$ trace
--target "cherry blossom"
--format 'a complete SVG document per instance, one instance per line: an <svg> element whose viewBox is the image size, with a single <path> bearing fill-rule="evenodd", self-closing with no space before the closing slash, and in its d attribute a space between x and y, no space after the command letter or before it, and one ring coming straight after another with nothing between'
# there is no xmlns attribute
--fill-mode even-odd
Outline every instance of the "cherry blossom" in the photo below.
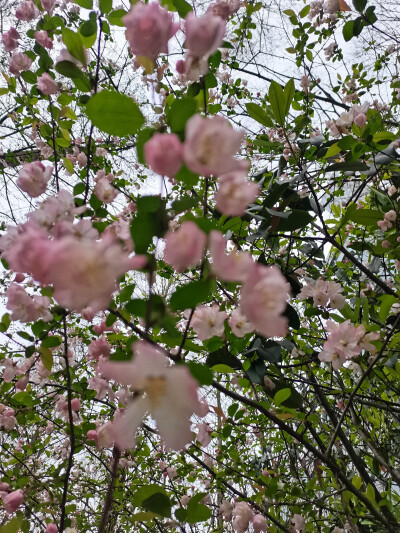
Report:
<svg viewBox="0 0 400 533"><path fill-rule="evenodd" d="M43 31L37 31L34 33L34 37L37 42L42 46L46 48L51 49L53 48L53 41L48 35L47 31L41 30Z"/></svg>
<svg viewBox="0 0 400 533"><path fill-rule="evenodd" d="M30 69L32 64L32 60L23 52L16 52L11 56L9 66L10 73L18 77L22 71L26 71Z"/></svg>
<svg viewBox="0 0 400 533"><path fill-rule="evenodd" d="M268 532L268 529L266 519L263 515L259 514L255 514L253 518L252 523L254 529L254 533L261 533Z"/></svg>
<svg viewBox="0 0 400 533"><path fill-rule="evenodd" d="M233 516L233 528L236 533L245 533L247 530L251 521L253 520L254 514L249 505L245 501L241 501L235 503L232 514Z"/></svg>
<svg viewBox="0 0 400 533"><path fill-rule="evenodd" d="M246 317L242 312L240 308L236 308L232 313L231 318L229 318L228 323L232 330L235 335L240 338L244 337L245 335L254 331L254 327L252 323L248 321Z"/></svg>
<svg viewBox="0 0 400 533"><path fill-rule="evenodd" d="M133 348L134 358L129 362L116 362L100 361L98 368L101 374L131 388L141 395L128 406L123 416L113 423L113 433L116 442L120 448L130 448L134 446L136 432L142 419L148 411L156 422L161 436L167 448L176 450L183 449L192 439L192 434L190 430L190 417L195 413L199 413L201 408L197 393L198 387L197 383L191 375L187 367L179 365L169 366L168 358L163 350L144 341L134 342Z"/></svg>
<svg viewBox="0 0 400 533"><path fill-rule="evenodd" d="M22 21L30 21L34 19L38 16L38 10L32 0L22 0L21 4L20 4L15 13L16 18Z"/></svg>

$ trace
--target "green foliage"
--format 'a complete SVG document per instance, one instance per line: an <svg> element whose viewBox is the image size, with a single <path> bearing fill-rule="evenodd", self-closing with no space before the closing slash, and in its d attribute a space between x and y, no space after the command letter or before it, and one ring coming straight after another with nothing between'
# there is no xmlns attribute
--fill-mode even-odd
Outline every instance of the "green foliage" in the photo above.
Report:
<svg viewBox="0 0 400 533"><path fill-rule="evenodd" d="M101 130L112 135L125 136L133 135L139 131L144 122L144 118L137 105L132 99L125 95L112 91L103 91L90 98L86 106L86 112L89 118L96 127Z"/></svg>

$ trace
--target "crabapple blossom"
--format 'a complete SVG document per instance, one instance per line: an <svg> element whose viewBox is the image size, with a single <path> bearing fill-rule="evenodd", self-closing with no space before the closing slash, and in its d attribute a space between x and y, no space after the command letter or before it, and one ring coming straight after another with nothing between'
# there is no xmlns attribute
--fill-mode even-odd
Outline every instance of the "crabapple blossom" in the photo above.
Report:
<svg viewBox="0 0 400 533"><path fill-rule="evenodd" d="M217 192L215 195L216 206L219 211L225 215L234 217L244 215L245 211L249 204L254 202L259 193L259 184L253 182L247 181L242 171L239 170L230 172L219 177L218 182L219 187Z"/></svg>
<svg viewBox="0 0 400 533"><path fill-rule="evenodd" d="M305 518L302 515L298 514L294 514L292 518L291 519L291 523L293 526L293 532L300 532L300 533L304 531L306 526Z"/></svg>
<svg viewBox="0 0 400 533"><path fill-rule="evenodd" d="M152 138L144 144L144 152L146 161L153 171L161 175L164 175L173 178L182 166L183 156L183 146L176 134L163 134L157 133L152 136Z"/></svg>
<svg viewBox="0 0 400 533"><path fill-rule="evenodd" d="M59 87L57 83L49 74L45 72L37 79L37 86L40 91L44 94L49 95L57 93L59 91Z"/></svg>
<svg viewBox="0 0 400 533"><path fill-rule="evenodd" d="M226 24L224 20L209 13L206 14L200 17L196 17L193 12L189 12L186 16L184 29L186 38L185 42L190 54L195 57L209 57L212 53L216 51L221 44L226 30Z"/></svg>
<svg viewBox="0 0 400 533"><path fill-rule="evenodd" d="M12 492L11 492L4 497L3 500L5 507L6 512L10 514L14 512L21 506L24 501L24 493L22 489L19 489Z"/></svg>
<svg viewBox="0 0 400 533"><path fill-rule="evenodd" d="M286 308L288 295L290 291L290 286L281 272L276 266L266 267L259 263L255 263L250 271L241 291L240 303L242 311L247 318L262 335L266 337L281 336L285 335L287 331L287 319L282 315Z"/></svg>
<svg viewBox="0 0 400 533"><path fill-rule="evenodd" d="M205 233L192 221L184 221L177 231L168 231L165 237L164 261L181 273L188 268L195 266L200 263L204 255L207 238Z"/></svg>
<svg viewBox="0 0 400 533"><path fill-rule="evenodd" d="M243 139L243 132L234 130L224 118L220 116L216 116L209 118L204 118L197 114L187 120L184 150L184 160L189 169L197 173L205 176L216 175L220 175L242 167L242 164L234 156L241 146Z"/></svg>
<svg viewBox="0 0 400 533"><path fill-rule="evenodd" d="M201 443L202 446L205 447L211 442L211 438L210 435L212 431L209 425L205 422L201 423L203 424L197 424L198 432L196 436L196 440Z"/></svg>
<svg viewBox="0 0 400 533"><path fill-rule="evenodd" d="M264 516L260 514L256 514L253 518L252 523L254 529L254 533L261 533L268 532L268 529L266 520Z"/></svg>
<svg viewBox="0 0 400 533"><path fill-rule="evenodd" d="M41 162L37 161L25 164L21 171L19 173L17 181L17 185L32 198L38 197L46 191L47 186L53 171L53 167L47 166L49 167L44 166Z"/></svg>
<svg viewBox="0 0 400 533"><path fill-rule="evenodd" d="M245 533L247 530L251 521L253 520L254 514L249 505L245 501L241 501L235 503L232 514L233 516L233 528L236 533Z"/></svg>
<svg viewBox="0 0 400 533"><path fill-rule="evenodd" d="M46 533L58 533L58 529L57 525L53 523L48 523L46 527Z"/></svg>
<svg viewBox="0 0 400 533"><path fill-rule="evenodd" d="M128 14L123 17L122 21L126 28L126 37L129 42L132 54L147 57L154 61L160 53L168 53L168 40L175 35L179 28L179 24L173 22L173 15L154 1L148 4L139 1L132 7Z"/></svg>
<svg viewBox="0 0 400 533"><path fill-rule="evenodd" d="M49 12L51 12L55 5L56 0L41 0L41 2L43 9Z"/></svg>
<svg viewBox="0 0 400 533"><path fill-rule="evenodd" d="M224 330L224 323L227 317L226 312L220 310L218 304L214 304L210 307L206 305L196 307L190 324L201 341L217 336L222 337ZM185 317L188 318L188 311L185 311Z"/></svg>
<svg viewBox="0 0 400 533"><path fill-rule="evenodd" d="M118 196L119 192L116 188L111 185L107 177L103 177L97 180L93 191L99 200L106 204L113 202L116 197Z"/></svg>
<svg viewBox="0 0 400 533"><path fill-rule="evenodd" d="M226 521L230 521L232 518L233 504L229 502L226 500L222 500L222 501L219 507L219 512L223 517Z"/></svg>
<svg viewBox="0 0 400 533"><path fill-rule="evenodd" d="M103 336L98 339L91 341L88 348L88 359L99 360L101 357L108 358L111 352L111 346L108 341L106 337Z"/></svg>
<svg viewBox="0 0 400 533"><path fill-rule="evenodd" d="M144 341L138 341L133 344L134 358L129 362L117 362L99 361L98 370L104 376L110 378L123 385L129 386L138 393L146 393L136 398L128 407L125 413L113 423L113 434L117 445L121 448L130 448L134 446L136 432L143 417L148 411L156 422L161 436L167 448L178 450L183 449L192 439L192 434L190 430L190 417L200 412L201 408L198 396L198 386L187 367L181 365L169 366L168 358L163 350Z"/></svg>
<svg viewBox="0 0 400 533"><path fill-rule="evenodd" d="M32 0L22 0L21 4L20 4L15 13L16 18L22 21L30 21L34 19L38 16L38 10Z"/></svg>
<svg viewBox="0 0 400 533"><path fill-rule="evenodd" d="M18 40L20 36L17 30L13 27L11 27L8 31L2 34L2 41L5 48L7 52L10 52L19 46Z"/></svg>
<svg viewBox="0 0 400 533"><path fill-rule="evenodd" d="M231 328L234 335L240 338L244 337L245 335L254 331L254 327L252 323L247 320L246 316L242 313L240 308L236 308L232 313L231 318L229 318L228 323Z"/></svg>
<svg viewBox="0 0 400 533"><path fill-rule="evenodd" d="M366 124L367 120L365 113L359 113L354 119L354 124L355 124L359 127L364 128Z"/></svg>
<svg viewBox="0 0 400 533"><path fill-rule="evenodd" d="M37 31L34 33L34 37L37 42L42 46L45 48L52 49L53 47L53 41L48 35L47 31L41 30L43 31Z"/></svg>
<svg viewBox="0 0 400 533"><path fill-rule="evenodd" d="M8 296L7 307L12 313L10 318L13 320L18 320L21 322L32 322L37 320L41 317L43 321L48 321L52 319L52 314L47 310L50 305L50 299L44 296L34 295L32 298L24 289L24 288L12 282L6 292L7 298Z"/></svg>
<svg viewBox="0 0 400 533"><path fill-rule="evenodd" d="M353 326L348 319L339 325L331 320L327 320L326 328L329 333L328 338L325 342L323 348L318 357L322 361L331 362L334 369L337 370L341 368L345 362L360 354L362 350L376 352L376 347L370 341L379 339L380 335L376 332L366 333L365 327L361 325L357 327Z"/></svg>
<svg viewBox="0 0 400 533"><path fill-rule="evenodd" d="M21 72L29 70L32 64L32 60L23 52L17 52L11 55L9 66L10 73L16 76L19 76Z"/></svg>
<svg viewBox="0 0 400 533"><path fill-rule="evenodd" d="M71 401L71 409L74 411L78 412L80 410L81 406L79 398L73 398Z"/></svg>
<svg viewBox="0 0 400 533"><path fill-rule="evenodd" d="M313 302L314 306L326 306L330 301L330 306L335 309L342 309L345 304L345 297L343 294L343 289L341 285L337 283L319 279L317 280L309 280L305 286L303 286L301 291L298 296L298 298L303 300L309 297L313 297Z"/></svg>
<svg viewBox="0 0 400 533"><path fill-rule="evenodd" d="M217 277L224 281L235 281L240 282L245 281L249 270L254 265L251 255L245 252L233 250L229 254L225 254L226 240L220 232L214 230L210 232L209 239L209 248L212 261L211 268Z"/></svg>

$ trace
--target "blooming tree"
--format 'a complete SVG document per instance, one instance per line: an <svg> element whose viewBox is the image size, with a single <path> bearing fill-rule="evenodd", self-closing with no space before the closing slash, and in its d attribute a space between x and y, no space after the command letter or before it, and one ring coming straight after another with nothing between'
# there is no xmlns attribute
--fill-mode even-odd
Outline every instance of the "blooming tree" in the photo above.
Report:
<svg viewBox="0 0 400 533"><path fill-rule="evenodd" d="M0 324L0 533L169 531L298 532L400 532L399 414L400 240L397 233L400 190L398 106L400 99L397 65L400 41L388 25L384 12L367 0L318 0L274 7L263 3L220 0L202 5L184 0L140 1L118 5L112 0L19 0L2 22L3 70L1 133L2 221L0 244L4 304ZM279 40L272 34L282 24Z"/></svg>

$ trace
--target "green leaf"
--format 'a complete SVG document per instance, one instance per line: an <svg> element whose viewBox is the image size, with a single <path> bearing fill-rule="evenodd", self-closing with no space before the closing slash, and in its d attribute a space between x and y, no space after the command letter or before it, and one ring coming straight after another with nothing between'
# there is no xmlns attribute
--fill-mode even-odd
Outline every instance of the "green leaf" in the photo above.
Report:
<svg viewBox="0 0 400 533"><path fill-rule="evenodd" d="M356 205L354 203L348 207L344 216L345 220L349 220L355 223L365 226L373 226L378 228L377 223L378 221L383 219L383 213L377 210L367 209L357 209Z"/></svg>
<svg viewBox="0 0 400 533"><path fill-rule="evenodd" d="M23 515L18 515L5 524L1 526L0 527L0 533L17 533L20 529L22 523L23 517Z"/></svg>
<svg viewBox="0 0 400 533"><path fill-rule="evenodd" d="M205 280L200 280L191 282L180 287L172 294L170 301L170 306L173 311L191 309L195 307L199 304L205 302L208 298L210 294L211 285L209 281Z"/></svg>
<svg viewBox="0 0 400 533"><path fill-rule="evenodd" d="M171 517L171 503L164 488L158 485L152 484L140 488L133 496L133 500L137 506L143 507L148 510L156 513L167 518Z"/></svg>
<svg viewBox="0 0 400 533"><path fill-rule="evenodd" d="M246 108L249 115L252 118L264 126L271 128L274 126L273 122L269 116L264 109L260 106L252 102L246 104Z"/></svg>
<svg viewBox="0 0 400 533"><path fill-rule="evenodd" d="M380 296L379 299L381 302L381 304L379 308L379 317L382 323L385 323L388 316L390 312L390 310L393 304L397 302L397 298L394 296L386 294L387 295Z"/></svg>
<svg viewBox="0 0 400 533"><path fill-rule="evenodd" d="M64 27L62 31L62 37L63 41L71 55L80 61L84 66L86 63L86 59L81 35L78 33L76 33L69 29Z"/></svg>
<svg viewBox="0 0 400 533"><path fill-rule="evenodd" d="M40 355L41 360L46 369L50 371L52 370L53 362L53 357L52 353L50 349L43 346L42 345L39 349Z"/></svg>
<svg viewBox="0 0 400 533"><path fill-rule="evenodd" d="M275 405L279 406L291 396L291 389L287 388L283 388L285 389L280 389L274 396L273 400Z"/></svg>
<svg viewBox="0 0 400 533"><path fill-rule="evenodd" d="M343 28L343 36L346 42L350 41L353 38L354 34L354 20L350 20L346 22Z"/></svg>
<svg viewBox="0 0 400 533"><path fill-rule="evenodd" d="M361 12L365 9L367 2L367 0L353 0L353 5L355 9L359 12Z"/></svg>
<svg viewBox="0 0 400 533"><path fill-rule="evenodd" d="M5 313L2 317L0 324L0 331L4 333L5 332L6 332L11 323L11 321L10 317L8 313Z"/></svg>
<svg viewBox="0 0 400 533"><path fill-rule="evenodd" d="M57 347L61 345L62 341L61 337L57 336L53 335L55 336L49 336L45 338L42 342L42 346L46 348L50 348Z"/></svg>
<svg viewBox="0 0 400 533"><path fill-rule="evenodd" d="M188 13L192 11L192 8L189 3L184 0L172 0L173 4L175 7L180 17L184 19Z"/></svg>
<svg viewBox="0 0 400 533"><path fill-rule="evenodd" d="M344 162L332 164L325 168L326 173L327 172L340 171L356 171L365 172L370 170L370 167L364 163L363 163L359 161L354 161L356 162Z"/></svg>
<svg viewBox="0 0 400 533"><path fill-rule="evenodd" d="M286 85L284 89L278 83L273 80L270 85L269 94L269 99L274 116L276 121L280 126L284 126L286 116L288 115L290 108L295 92L295 88L293 79L290 79Z"/></svg>
<svg viewBox="0 0 400 533"><path fill-rule="evenodd" d="M123 9L118 9L110 12L107 16L107 18L110 24L115 26L124 27L124 23L122 21L122 17L124 17L127 13L128 12Z"/></svg>
<svg viewBox="0 0 400 533"><path fill-rule="evenodd" d="M130 227L132 238L135 244L135 250L137 254L146 253L148 248L152 242L153 237L162 237L168 229L168 219L166 211L166 201L159 196L144 196L137 199L137 213L133 220Z"/></svg>
<svg viewBox="0 0 400 533"><path fill-rule="evenodd" d="M122 137L135 134L139 131L144 122L143 116L139 109L138 105L129 97L123 94L112 91L102 91L91 97L86 106L87 116L97 128L109 134Z"/></svg>
<svg viewBox="0 0 400 533"><path fill-rule="evenodd" d="M187 509L180 508L176 511L175 515L180 521L184 521L190 524L193 524L207 520L211 517L212 511L206 505L199 503L208 493L200 493L193 496L189 501Z"/></svg>
<svg viewBox="0 0 400 533"><path fill-rule="evenodd" d="M187 363L187 365L192 375L193 375L200 385L211 385L213 378L213 374L209 367L203 364L191 361Z"/></svg>
<svg viewBox="0 0 400 533"><path fill-rule="evenodd" d="M197 110L197 103L195 98L184 98L175 100L168 111L167 115L167 119L170 126L172 132L177 133L183 131L189 118L195 114Z"/></svg>
<svg viewBox="0 0 400 533"><path fill-rule="evenodd" d="M365 17L367 20L369 25L372 24L373 24L378 20L376 15L375 12L375 6L369 6L365 12Z"/></svg>
<svg viewBox="0 0 400 533"><path fill-rule="evenodd" d="M24 391L20 391L15 394L12 398L14 401L22 405L24 405L28 407L32 407L35 403L31 393Z"/></svg>
<svg viewBox="0 0 400 533"><path fill-rule="evenodd" d="M99 0L99 8L103 14L106 14L110 12L112 8L112 0Z"/></svg>
<svg viewBox="0 0 400 533"><path fill-rule="evenodd" d="M277 231L292 231L306 227L315 217L306 211L302 210L295 210L297 209L291 211L291 214L286 218L280 218L277 228Z"/></svg>
<svg viewBox="0 0 400 533"><path fill-rule="evenodd" d="M74 2L75 3L81 7L85 8L86 9L93 9L93 0L73 0Z"/></svg>
<svg viewBox="0 0 400 533"><path fill-rule="evenodd" d="M79 31L80 35L85 37L89 37L95 35L97 32L97 25L96 16L92 17L91 15L90 18L81 25ZM93 11L91 14L94 13Z"/></svg>
<svg viewBox="0 0 400 533"><path fill-rule="evenodd" d="M64 76L72 79L76 79L80 78L85 77L85 75L79 67L73 63L69 61L61 61L56 64L55 68L58 73Z"/></svg>
<svg viewBox="0 0 400 533"><path fill-rule="evenodd" d="M298 314L294 308L289 304L287 304L286 308L283 314L284 316L288 318L288 326L294 329L299 329L301 324L300 323L300 319Z"/></svg>

